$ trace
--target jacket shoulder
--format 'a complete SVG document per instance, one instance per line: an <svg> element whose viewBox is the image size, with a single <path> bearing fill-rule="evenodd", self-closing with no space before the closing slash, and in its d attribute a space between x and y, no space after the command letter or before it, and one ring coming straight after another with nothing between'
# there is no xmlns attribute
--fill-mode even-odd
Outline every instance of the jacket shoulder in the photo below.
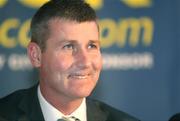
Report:
<svg viewBox="0 0 180 121"><path fill-rule="evenodd" d="M180 113L176 113L178 114L174 114L169 120L170 121L180 121Z"/></svg>
<svg viewBox="0 0 180 121"><path fill-rule="evenodd" d="M24 90L19 90L14 92L11 94L0 99L0 118L1 116L0 120L2 117L6 117L5 118L10 116L10 115L14 117L16 113L17 114L19 113L18 108L18 106L24 96L28 94L29 90L28 92L28 89L22 89Z"/></svg>
<svg viewBox="0 0 180 121"><path fill-rule="evenodd" d="M21 90L14 92L11 94L4 97L0 99L0 111L2 108L1 107L11 108L16 107L16 105L23 96L25 93L23 93L27 91L25 90Z"/></svg>
<svg viewBox="0 0 180 121"><path fill-rule="evenodd" d="M125 112L119 110L103 102L96 100L89 99L87 100L91 103L95 103L93 104L97 106L95 107L99 107L99 111L100 110L107 113L105 114L108 114L108 121L141 121L139 120L133 116Z"/></svg>

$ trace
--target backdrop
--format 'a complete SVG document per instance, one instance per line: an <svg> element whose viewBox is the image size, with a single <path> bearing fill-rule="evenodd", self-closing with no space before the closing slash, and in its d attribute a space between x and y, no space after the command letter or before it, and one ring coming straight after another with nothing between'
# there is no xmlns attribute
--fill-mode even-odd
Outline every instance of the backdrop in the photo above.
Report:
<svg viewBox="0 0 180 121"><path fill-rule="evenodd" d="M103 69L97 86L92 96L92 97L103 101L144 121L163 121L168 120L171 116L177 112L180 112L180 65L180 44L179 40L180 34L180 4L179 0L100 0L85 0L89 2L96 11L99 17L100 30L103 58L104 58ZM0 0L0 97L3 97L13 92L18 89L27 88L38 82L38 71L33 69L26 55L26 48L29 41L29 25L33 14L45 0Z"/></svg>

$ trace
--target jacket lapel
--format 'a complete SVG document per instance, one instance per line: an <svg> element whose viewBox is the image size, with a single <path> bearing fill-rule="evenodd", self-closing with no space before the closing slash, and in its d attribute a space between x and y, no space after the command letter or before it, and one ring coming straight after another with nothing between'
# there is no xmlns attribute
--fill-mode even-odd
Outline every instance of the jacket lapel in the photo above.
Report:
<svg viewBox="0 0 180 121"><path fill-rule="evenodd" d="M86 100L87 108L87 121L106 121L109 114L109 113L101 109L100 104L97 102L95 102L89 99Z"/></svg>
<svg viewBox="0 0 180 121"><path fill-rule="evenodd" d="M23 113L18 117L18 121L32 121L30 120L44 121L43 115L42 112L39 102L37 94L37 85L35 86L29 90L28 91L26 95L24 95L23 99L21 101L18 106L19 108ZM107 121L107 116L108 118L109 113L101 109L101 108L100 104L89 99L86 100L87 110L87 121Z"/></svg>
<svg viewBox="0 0 180 121"><path fill-rule="evenodd" d="M33 120L44 121L43 115L41 109L38 98L37 93L37 84L36 86L30 89L27 93L28 94L24 96L20 103L18 107L24 112L23 115L20 116L18 121L20 120L24 121L22 120Z"/></svg>

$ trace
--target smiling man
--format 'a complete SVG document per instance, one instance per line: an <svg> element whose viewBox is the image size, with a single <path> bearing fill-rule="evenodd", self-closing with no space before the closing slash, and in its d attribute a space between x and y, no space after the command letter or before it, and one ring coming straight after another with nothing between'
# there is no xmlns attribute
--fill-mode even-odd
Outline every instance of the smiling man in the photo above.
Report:
<svg viewBox="0 0 180 121"><path fill-rule="evenodd" d="M32 19L31 28L31 41L28 46L28 55L33 66L39 69L39 84L29 89L18 91L0 100L0 119L14 121L21 120L26 121L58 121L62 120L75 121L136 121L137 119L123 112L117 110L101 102L87 98L95 87L99 77L102 66L102 59L100 50L99 29L95 12L88 4L81 0L51 0L43 5L36 13Z"/></svg>

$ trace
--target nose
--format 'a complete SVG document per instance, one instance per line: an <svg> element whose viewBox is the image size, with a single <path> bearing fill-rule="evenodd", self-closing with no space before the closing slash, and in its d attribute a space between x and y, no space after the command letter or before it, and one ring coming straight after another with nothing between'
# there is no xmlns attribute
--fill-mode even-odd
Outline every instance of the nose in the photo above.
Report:
<svg viewBox="0 0 180 121"><path fill-rule="evenodd" d="M84 49L81 49L77 51L75 57L76 62L76 66L83 68L86 68L90 66L90 60L91 56L89 55L88 51Z"/></svg>

